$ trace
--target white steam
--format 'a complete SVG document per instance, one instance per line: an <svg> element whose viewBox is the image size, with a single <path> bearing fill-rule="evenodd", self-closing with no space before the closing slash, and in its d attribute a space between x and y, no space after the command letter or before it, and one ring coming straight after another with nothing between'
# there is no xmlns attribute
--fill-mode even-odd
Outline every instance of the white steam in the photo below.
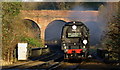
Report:
<svg viewBox="0 0 120 70"><path fill-rule="evenodd" d="M98 17L98 11L96 11L91 8L90 10L90 7L88 11L87 9L89 8L79 7L80 6L73 8L74 12L71 12L69 16L69 19L72 21L80 21L84 23L89 29L90 33L90 45L95 45L100 44L101 37L103 34L103 29L102 29L105 24L103 23L99 23L98 20L99 20Z"/></svg>

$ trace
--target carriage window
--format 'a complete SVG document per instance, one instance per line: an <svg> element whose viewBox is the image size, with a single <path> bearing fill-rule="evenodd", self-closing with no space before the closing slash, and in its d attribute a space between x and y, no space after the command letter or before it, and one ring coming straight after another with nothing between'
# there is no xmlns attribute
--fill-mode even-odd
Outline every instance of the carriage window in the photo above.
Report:
<svg viewBox="0 0 120 70"><path fill-rule="evenodd" d="M81 37L81 33L68 33L68 37Z"/></svg>

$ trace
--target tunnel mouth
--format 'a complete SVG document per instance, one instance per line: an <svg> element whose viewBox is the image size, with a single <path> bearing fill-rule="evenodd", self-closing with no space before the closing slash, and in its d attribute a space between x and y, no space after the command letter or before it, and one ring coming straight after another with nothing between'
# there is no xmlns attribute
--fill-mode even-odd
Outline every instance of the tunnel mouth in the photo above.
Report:
<svg viewBox="0 0 120 70"><path fill-rule="evenodd" d="M53 20L53 21L49 23L45 30L45 44L49 46L53 46L55 50L56 49L60 49L61 41L61 35L63 26L67 23L66 21L62 20ZM55 46L57 47L54 47ZM52 47L52 49L53 49L53 48Z"/></svg>

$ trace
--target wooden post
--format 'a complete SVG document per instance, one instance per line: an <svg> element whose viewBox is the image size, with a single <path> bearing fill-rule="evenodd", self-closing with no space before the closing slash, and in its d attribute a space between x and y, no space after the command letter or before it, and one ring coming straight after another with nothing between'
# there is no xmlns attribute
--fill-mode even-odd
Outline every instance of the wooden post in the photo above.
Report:
<svg viewBox="0 0 120 70"><path fill-rule="evenodd" d="M11 61L12 63L14 58L13 57L13 49L11 52Z"/></svg>
<svg viewBox="0 0 120 70"><path fill-rule="evenodd" d="M9 62L10 61L9 58L9 51L8 49L8 54L7 59L8 57L7 61Z"/></svg>
<svg viewBox="0 0 120 70"><path fill-rule="evenodd" d="M16 47L13 51L13 62L16 62L17 60L17 56L15 55L17 55L16 51L17 51Z"/></svg>

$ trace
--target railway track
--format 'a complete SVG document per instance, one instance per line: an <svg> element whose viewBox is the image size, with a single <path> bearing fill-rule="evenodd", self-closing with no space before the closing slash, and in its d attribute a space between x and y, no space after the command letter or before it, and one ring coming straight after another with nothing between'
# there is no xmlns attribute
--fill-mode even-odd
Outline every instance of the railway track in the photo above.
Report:
<svg viewBox="0 0 120 70"><path fill-rule="evenodd" d="M62 61L60 62L55 62L52 60L47 62L46 62L42 64L37 65L29 68L30 69L49 69L47 70L55 69L61 65Z"/></svg>
<svg viewBox="0 0 120 70"><path fill-rule="evenodd" d="M115 68L117 67L113 67L111 66L106 64L100 60L96 59L91 59L85 60L81 62L77 61L79 62L74 61L76 62L65 62L63 61L63 57L61 53L60 55L57 51L56 53L52 54L51 55L39 58L39 60L25 62L25 63L20 64L6 67L7 68L2 68L5 69L43 69L52 70L61 69L65 69L70 70L68 69L72 70L87 69L99 69L103 70L110 69L117 69ZM117 68L119 68L120 69L118 66ZM111 68L108 68L109 67Z"/></svg>
<svg viewBox="0 0 120 70"><path fill-rule="evenodd" d="M55 57L50 58L50 60L49 61L43 60L46 61L45 63L36 65L29 68L32 69L54 69L60 66L63 61L61 60L63 57L63 55L57 54L57 56Z"/></svg>
<svg viewBox="0 0 120 70"><path fill-rule="evenodd" d="M115 69L119 70L120 68L118 67L114 67L106 64L98 60L92 59L87 61L83 61L79 63L76 63L72 62L74 63L66 62L62 61L62 60L58 62L54 62L57 60L61 59L61 56L60 55L56 56L54 59L44 62L46 61L32 61L25 64L16 66L10 69L43 69L52 70L61 69L65 69L70 70L68 69L73 70L86 69L90 70L88 69L97 69L102 70L111 69Z"/></svg>
<svg viewBox="0 0 120 70"><path fill-rule="evenodd" d="M79 63L73 63L75 62L72 63L68 62L64 62L60 65L62 66L60 66L55 69L59 69L72 70L78 70L85 69L90 70L88 69L92 70L90 69L95 70L99 70L97 69L102 70L112 70L110 69L115 70L120 70L120 67L118 66L114 66L107 64L104 63L98 60L94 59L91 59L87 61L83 61Z"/></svg>
<svg viewBox="0 0 120 70"><path fill-rule="evenodd" d="M25 62L25 63L15 65L3 67L3 69L28 69L34 67L38 67L38 66L51 64L52 63L54 65L51 65L52 66L48 68L53 68L51 67L55 66L59 64L59 62L53 62L56 61L62 58L62 55L57 53L53 53L55 54L52 54L48 56L41 58L38 60ZM50 65L49 65L49 66L50 66Z"/></svg>

